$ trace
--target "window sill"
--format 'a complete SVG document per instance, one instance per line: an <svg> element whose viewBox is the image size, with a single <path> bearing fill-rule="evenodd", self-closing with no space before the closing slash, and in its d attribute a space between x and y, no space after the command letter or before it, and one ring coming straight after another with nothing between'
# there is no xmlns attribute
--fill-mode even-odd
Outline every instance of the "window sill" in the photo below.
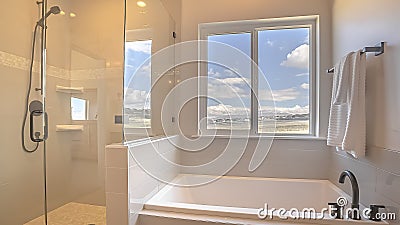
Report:
<svg viewBox="0 0 400 225"><path fill-rule="evenodd" d="M211 138L224 139L246 139L244 138L253 139L258 139L256 138L265 139L271 139L271 138L275 140L311 140L322 141L326 141L327 139L326 137L306 136L273 136L253 135L249 136L243 135L202 135L201 137ZM194 138L198 138L201 136L199 135L193 135L190 137Z"/></svg>

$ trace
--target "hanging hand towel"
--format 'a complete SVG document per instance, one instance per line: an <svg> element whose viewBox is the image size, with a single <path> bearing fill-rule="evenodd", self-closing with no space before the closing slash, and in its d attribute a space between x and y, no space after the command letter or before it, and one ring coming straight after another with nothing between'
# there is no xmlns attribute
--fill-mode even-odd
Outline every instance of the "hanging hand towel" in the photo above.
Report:
<svg viewBox="0 0 400 225"><path fill-rule="evenodd" d="M346 151L355 157L360 157L365 156L366 128L365 93L366 63L366 59L365 54L361 54L361 51L349 53L335 66L332 94L328 133L328 137L327 142L329 146L334 146L338 149Z"/></svg>

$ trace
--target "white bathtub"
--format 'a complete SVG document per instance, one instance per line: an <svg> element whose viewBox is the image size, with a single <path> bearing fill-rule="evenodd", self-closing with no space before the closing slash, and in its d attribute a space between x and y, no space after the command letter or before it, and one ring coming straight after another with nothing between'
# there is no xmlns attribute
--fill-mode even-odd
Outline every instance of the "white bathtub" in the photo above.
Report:
<svg viewBox="0 0 400 225"><path fill-rule="evenodd" d="M288 210L295 208L301 211L306 208L313 208L317 211L316 216L321 217L321 212L323 208L328 208L327 202L335 202L340 197L344 197L351 201L349 196L327 180L282 179L268 178L226 177L222 177L221 179L205 185L194 187L189 187L167 186L162 189L145 204L144 209L151 210L178 213L234 218L260 220L257 215L260 208L264 208L265 204L268 204L268 209L277 208L275 209L283 208ZM303 223L332 224L368 224L373 222L365 221L354 221L334 220L329 218L325 212L325 218L318 220L304 220ZM176 178L181 183L191 183L190 181L196 180L209 179L209 176L197 175L181 175ZM283 220L274 213L276 215L272 220Z"/></svg>

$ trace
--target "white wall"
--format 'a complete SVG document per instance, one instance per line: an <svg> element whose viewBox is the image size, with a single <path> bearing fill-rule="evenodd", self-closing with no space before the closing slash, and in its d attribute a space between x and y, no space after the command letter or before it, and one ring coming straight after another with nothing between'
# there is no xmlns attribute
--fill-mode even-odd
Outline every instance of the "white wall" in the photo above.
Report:
<svg viewBox="0 0 400 225"><path fill-rule="evenodd" d="M183 0L182 9L181 37L183 41L198 40L198 25L202 23L227 21L261 19L283 17L310 15L320 15L320 32L319 71L320 101L319 118L321 122L319 136L326 137L326 132L330 94L330 79L325 73L325 69L331 66L331 0L279 0L253 0L249 1L229 0L204 0L200 1L194 0ZM252 173L248 172L248 166L254 147L253 139L246 148L246 153L236 166L230 171L228 175L270 177L313 178L323 179L328 177L328 170L324 165L329 164L329 156L325 142L320 140L275 140L269 155L257 171ZM192 100L186 104L179 113L180 128L186 136L197 134L198 110L197 100ZM197 153L190 153L182 151L182 162L190 164L202 162L215 156L226 146L226 139L217 138L210 146ZM177 80L183 80L198 76L196 64L181 68L181 72L177 74ZM181 89L179 96L196 96L198 90L194 87L193 89Z"/></svg>
<svg viewBox="0 0 400 225"><path fill-rule="evenodd" d="M372 46L382 41L387 42L385 52L382 56L376 57L372 54L367 55L367 74L366 89L367 95L366 99L367 105L367 156L359 160L352 159L345 155L333 153L330 178L336 183L340 172L346 169L351 169L360 180L360 193L361 201L366 204L375 203L381 203L392 207L392 210L398 210L400 203L400 168L399 164L400 160L400 122L399 118L400 112L400 93L399 89L400 83L400 39L398 26L399 18L400 1L396 0L335 0L333 7L333 28L332 32L333 42L333 58L335 62L347 53L368 46ZM349 185L345 188L349 192Z"/></svg>
<svg viewBox="0 0 400 225"><path fill-rule="evenodd" d="M234 167L225 174L231 176L258 177L290 178L299 179L327 179L329 171L329 156L325 140L316 140L312 141L306 140L274 140L270 150L267 156L258 169L253 172L249 172L249 165L255 149L261 149L265 150L269 145L269 140L265 139L250 138L247 143L244 139L236 139L230 140L227 138L217 138L207 147L203 148L199 151L195 152L180 150L180 162L186 166L194 166L181 169L181 173L196 174L202 174L221 175L213 168L207 167L200 171L195 166L204 165L216 159L223 154L224 151L231 155L226 158L229 162L235 153L244 151L243 156L236 158L238 161ZM222 164L216 164L219 169L229 163L220 161ZM235 148L232 146L238 146Z"/></svg>

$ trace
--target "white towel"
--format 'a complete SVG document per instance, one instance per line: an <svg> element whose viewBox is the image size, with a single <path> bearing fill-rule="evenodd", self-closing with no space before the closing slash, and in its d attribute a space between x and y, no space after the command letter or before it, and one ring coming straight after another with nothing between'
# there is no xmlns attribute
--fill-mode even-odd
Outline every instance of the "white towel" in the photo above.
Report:
<svg viewBox="0 0 400 225"><path fill-rule="evenodd" d="M352 52L342 58L335 68L333 84L330 115L329 120L327 144L330 146L335 146L337 149L346 151L355 157L361 157L365 156L366 130L365 90L366 68L366 56L359 51L357 52Z"/></svg>

